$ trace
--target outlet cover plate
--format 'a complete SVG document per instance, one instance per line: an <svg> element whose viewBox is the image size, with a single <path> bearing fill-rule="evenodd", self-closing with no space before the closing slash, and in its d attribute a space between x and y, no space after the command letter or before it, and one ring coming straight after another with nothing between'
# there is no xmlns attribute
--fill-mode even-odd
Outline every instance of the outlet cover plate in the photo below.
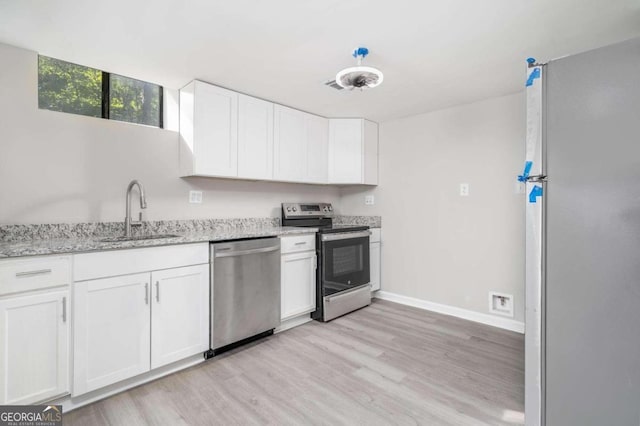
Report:
<svg viewBox="0 0 640 426"><path fill-rule="evenodd" d="M197 204L201 204L203 199L203 195L202 191L189 191L189 203Z"/></svg>
<svg viewBox="0 0 640 426"><path fill-rule="evenodd" d="M375 199L373 195L366 195L365 198L365 205L374 205L375 203Z"/></svg>
<svg viewBox="0 0 640 426"><path fill-rule="evenodd" d="M467 183L461 183L460 186L460 196L469 196L469 184Z"/></svg>

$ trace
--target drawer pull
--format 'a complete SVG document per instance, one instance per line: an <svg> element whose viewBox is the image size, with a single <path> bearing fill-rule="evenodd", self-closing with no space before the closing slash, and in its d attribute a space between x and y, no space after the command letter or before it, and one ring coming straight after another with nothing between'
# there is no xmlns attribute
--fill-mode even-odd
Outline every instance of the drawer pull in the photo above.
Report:
<svg viewBox="0 0 640 426"><path fill-rule="evenodd" d="M293 245L299 246L301 245L305 245L308 243L305 241L301 242L298 242Z"/></svg>
<svg viewBox="0 0 640 426"><path fill-rule="evenodd" d="M31 276L48 274L52 272L52 270L50 269L41 269L43 270L38 270L22 272L17 272L16 275L17 278L26 277Z"/></svg>

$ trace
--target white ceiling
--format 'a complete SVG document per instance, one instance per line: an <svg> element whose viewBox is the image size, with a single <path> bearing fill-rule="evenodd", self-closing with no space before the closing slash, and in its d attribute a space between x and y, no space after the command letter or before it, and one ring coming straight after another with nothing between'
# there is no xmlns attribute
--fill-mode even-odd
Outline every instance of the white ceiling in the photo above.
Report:
<svg viewBox="0 0 640 426"><path fill-rule="evenodd" d="M177 88L196 78L328 117L362 117L382 121L515 92L522 89L525 78L525 60L529 55L544 61L640 35L640 2L636 0L303 0L196 0L117 0L105 1L69 0L52 1L32 0L0 0L0 42L32 49L42 54ZM366 92L338 92L322 84L339 70L354 63L349 52L359 45L364 45L372 51L365 64L380 68L385 74L384 84Z"/></svg>

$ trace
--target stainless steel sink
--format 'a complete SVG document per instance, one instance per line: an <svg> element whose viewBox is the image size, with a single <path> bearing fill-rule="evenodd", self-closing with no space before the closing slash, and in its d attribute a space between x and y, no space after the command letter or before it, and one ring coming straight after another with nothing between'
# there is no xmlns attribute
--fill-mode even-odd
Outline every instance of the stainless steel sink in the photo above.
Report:
<svg viewBox="0 0 640 426"><path fill-rule="evenodd" d="M133 241L150 240L170 238L180 237L180 235L172 234L155 234L153 235L129 236L124 236L105 238L98 240L101 242L120 242Z"/></svg>

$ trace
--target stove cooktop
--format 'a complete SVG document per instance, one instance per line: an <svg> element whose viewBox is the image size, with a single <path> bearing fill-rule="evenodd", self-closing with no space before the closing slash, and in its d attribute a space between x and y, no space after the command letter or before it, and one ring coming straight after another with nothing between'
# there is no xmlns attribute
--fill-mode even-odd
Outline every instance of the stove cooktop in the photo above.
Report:
<svg viewBox="0 0 640 426"><path fill-rule="evenodd" d="M333 220L334 212L331 203L282 203L281 207L282 217L282 226L307 227L312 227L319 228L319 233L324 234L332 233L351 232L368 230L370 226L360 225L339 225L333 224Z"/></svg>

